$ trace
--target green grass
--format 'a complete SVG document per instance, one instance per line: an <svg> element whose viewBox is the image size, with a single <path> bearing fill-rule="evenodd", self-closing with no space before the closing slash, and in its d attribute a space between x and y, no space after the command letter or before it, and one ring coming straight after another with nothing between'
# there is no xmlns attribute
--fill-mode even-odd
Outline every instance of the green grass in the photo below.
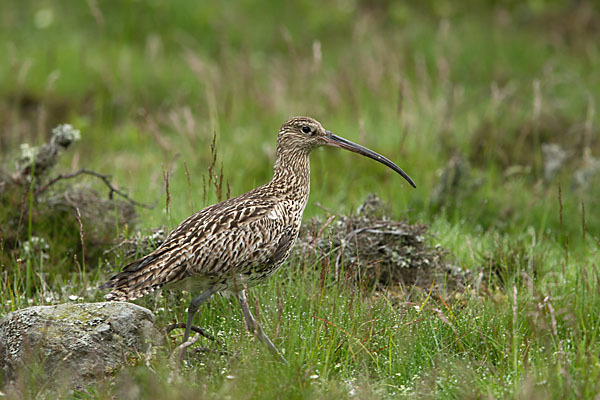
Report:
<svg viewBox="0 0 600 400"><path fill-rule="evenodd" d="M418 183L415 191L379 164L343 151L319 150L312 155L311 195L304 218L325 214L323 208L347 213L372 191L389 204L394 216L431 225L431 244L442 243L460 266L482 281L463 292L434 292L396 287L382 294L337 283L319 259L290 260L272 279L252 291L251 302L260 304L260 317L266 330L291 363L282 367L244 328L239 306L217 296L202 308L200 324L225 341L229 357L213 352L194 358L181 372L180 380L171 381L167 360L177 337L147 364L143 359L72 398L180 398L400 398L593 398L600 393L600 225L598 177L587 188L574 187L573 173L588 164L587 155L599 158L600 12L589 2L576 6L565 1L493 2L428 1L413 8L404 3L359 1L282 3L157 1L109 3L42 1L5 1L0 7L0 47L6 59L0 65L0 148L5 159L21 143L42 144L56 124L68 121L82 130L82 140L66 153L55 173L86 167L114 176L113 181L139 202L158 202L154 210L141 209L137 228L145 232L162 225L172 228L194 211L217 201L213 187L203 183L212 159L210 144L216 134L217 164L233 196L270 180L277 128L292 115L312 115L334 132L382 153L398 163ZM61 303L76 295L83 301L101 301L103 293L93 289L125 262L106 255L81 263L80 233L51 222L31 225L26 237L41 236L49 243L48 257L27 257L2 243L0 315L34 304ZM429 200L440 171L457 152L471 165L472 187L463 187L437 206ZM159 326L183 320L189 296L176 292L137 301L155 312ZM572 154L557 176L549 182L543 180L542 143L559 143ZM169 170L170 209L166 212L163 172ZM33 379L25 397L36 397L41 387ZM135 234L132 228L116 225L114 236Z"/></svg>

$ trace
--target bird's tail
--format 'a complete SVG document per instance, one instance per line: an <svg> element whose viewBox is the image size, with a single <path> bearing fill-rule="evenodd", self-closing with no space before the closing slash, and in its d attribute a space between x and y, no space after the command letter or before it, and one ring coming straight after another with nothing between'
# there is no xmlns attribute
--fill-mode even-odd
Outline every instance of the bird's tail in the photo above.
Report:
<svg viewBox="0 0 600 400"><path fill-rule="evenodd" d="M103 297L108 301L125 301L134 300L158 289L165 284L156 278L158 266L156 265L159 257L152 253L129 264L119 273L115 275L99 287L101 289L113 289Z"/></svg>

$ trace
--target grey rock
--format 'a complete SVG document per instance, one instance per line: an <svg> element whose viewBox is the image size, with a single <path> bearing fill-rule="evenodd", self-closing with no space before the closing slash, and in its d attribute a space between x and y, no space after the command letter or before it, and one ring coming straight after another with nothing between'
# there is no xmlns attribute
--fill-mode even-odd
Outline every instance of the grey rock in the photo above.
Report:
<svg viewBox="0 0 600 400"><path fill-rule="evenodd" d="M158 343L161 339L161 334L154 326L154 315L147 309L127 302L102 302L30 307L10 313L0 320L0 375L6 387L15 382L21 372L26 374L31 371L36 371L51 384L54 380L57 384L80 388L90 381L110 374L139 354L147 351L151 343Z"/></svg>

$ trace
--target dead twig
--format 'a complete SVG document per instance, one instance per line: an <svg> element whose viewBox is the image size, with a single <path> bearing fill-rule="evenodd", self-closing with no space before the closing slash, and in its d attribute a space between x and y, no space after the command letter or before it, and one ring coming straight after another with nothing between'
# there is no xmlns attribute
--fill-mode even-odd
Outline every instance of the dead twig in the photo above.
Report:
<svg viewBox="0 0 600 400"><path fill-rule="evenodd" d="M111 176L109 175L103 174L84 168L72 173L58 175L46 183L46 184L35 191L35 196L36 198L50 187L61 180L72 179L80 175L85 174L96 177L102 180L109 189L109 199L113 199L113 194L117 194L133 205L149 209L154 208L155 204L147 204L136 201L132 199L125 193L114 187L110 182Z"/></svg>

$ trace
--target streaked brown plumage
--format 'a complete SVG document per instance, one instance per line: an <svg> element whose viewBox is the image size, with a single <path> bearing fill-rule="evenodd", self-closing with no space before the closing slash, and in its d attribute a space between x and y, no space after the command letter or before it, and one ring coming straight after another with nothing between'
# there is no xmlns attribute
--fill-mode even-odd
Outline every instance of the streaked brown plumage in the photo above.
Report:
<svg viewBox="0 0 600 400"><path fill-rule="evenodd" d="M327 145L344 148L377 160L398 172L414 187L413 181L395 164L374 152L337 136L326 130L316 120L306 117L295 117L283 124L278 134L276 159L273 178L270 182L239 196L208 207L190 216L171 232L163 244L151 253L130 264L100 287L113 289L104 297L108 300L133 300L161 288L185 288L196 294L189 307L184 342L188 339L193 317L201 303L207 300L216 292L232 292L238 296L248 328L274 352L283 359L252 315L247 304L245 290L273 274L288 257L299 232L302 216L308 199L310 182L309 154L316 147Z"/></svg>

